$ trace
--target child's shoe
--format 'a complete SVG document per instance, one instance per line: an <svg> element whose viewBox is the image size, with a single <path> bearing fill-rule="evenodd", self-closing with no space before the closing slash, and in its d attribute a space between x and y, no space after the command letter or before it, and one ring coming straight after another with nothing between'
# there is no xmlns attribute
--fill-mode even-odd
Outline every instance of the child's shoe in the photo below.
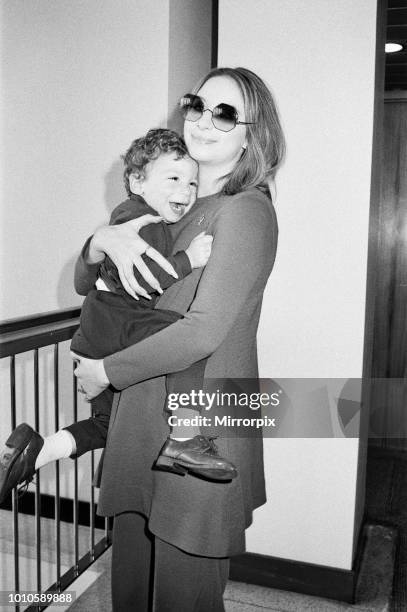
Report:
<svg viewBox="0 0 407 612"><path fill-rule="evenodd" d="M44 439L31 427L27 424L23 423L16 428L11 434L6 442L5 446L0 453L0 504L2 504L12 489L19 484L24 482L28 485L31 481L35 473L35 461L44 443Z"/></svg>
<svg viewBox="0 0 407 612"><path fill-rule="evenodd" d="M229 481L237 476L237 469L232 463L219 455L218 450L212 439L199 434L190 440L180 441L168 438L162 448L155 464L156 468L184 475L187 471L211 480L220 481Z"/></svg>

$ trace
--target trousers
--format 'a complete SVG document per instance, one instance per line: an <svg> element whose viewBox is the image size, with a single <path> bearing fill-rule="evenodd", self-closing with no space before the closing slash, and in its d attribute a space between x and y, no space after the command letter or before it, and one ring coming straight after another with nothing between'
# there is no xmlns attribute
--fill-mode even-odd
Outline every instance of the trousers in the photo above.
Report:
<svg viewBox="0 0 407 612"><path fill-rule="evenodd" d="M229 559L203 557L189 554L156 537L148 531L147 520L142 514L134 512L125 512L115 516L113 530L112 565L112 612L129 612L133 610L139 612L224 612L223 595L226 586L229 570Z"/></svg>

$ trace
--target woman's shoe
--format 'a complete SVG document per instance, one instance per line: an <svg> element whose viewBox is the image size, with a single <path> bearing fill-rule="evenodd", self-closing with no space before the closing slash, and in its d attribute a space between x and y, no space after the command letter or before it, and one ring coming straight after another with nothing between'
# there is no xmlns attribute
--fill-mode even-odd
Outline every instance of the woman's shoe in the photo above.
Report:
<svg viewBox="0 0 407 612"><path fill-rule="evenodd" d="M28 485L31 481L35 473L35 461L44 443L44 439L31 427L27 423L22 423L12 432L0 454L0 504L2 504L12 489L19 484L24 482Z"/></svg>
<svg viewBox="0 0 407 612"><path fill-rule="evenodd" d="M183 475L188 472L201 476L210 480L221 481L229 481L237 476L237 469L232 463L219 455L217 448L212 439L199 435L191 439L183 441L179 441L169 438L166 441L161 450L155 466L159 469Z"/></svg>

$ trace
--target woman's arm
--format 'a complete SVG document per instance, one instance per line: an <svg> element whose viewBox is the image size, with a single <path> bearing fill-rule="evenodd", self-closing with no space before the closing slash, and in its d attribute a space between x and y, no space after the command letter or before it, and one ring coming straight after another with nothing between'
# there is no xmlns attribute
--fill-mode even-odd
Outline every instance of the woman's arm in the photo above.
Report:
<svg viewBox="0 0 407 612"><path fill-rule="evenodd" d="M274 262L277 239L277 224L264 195L249 193L234 199L221 210L214 229L214 238L211 256L200 281L195 299L184 318L141 342L104 359L104 366L108 379L118 390L146 379L184 369L193 363L213 353L226 337L251 294L262 292Z"/></svg>
<svg viewBox="0 0 407 612"><path fill-rule="evenodd" d="M99 262L93 263L91 258L89 256L89 249L93 236L92 236L87 239L75 264L74 279L74 287L76 292L80 295L86 295L94 286L96 282L100 265L104 258L104 256Z"/></svg>
<svg viewBox="0 0 407 612"><path fill-rule="evenodd" d="M144 215L138 218L119 225L105 226L96 231L94 235L87 240L76 263L74 281L75 290L81 295L86 295L93 287L97 279L100 264L104 259L106 254L111 258L118 270L121 282L128 293L136 299L138 295L148 296L144 288L140 286L133 274L133 265L137 268L147 283L158 291L162 289L141 257L149 246L138 234L141 228L150 223L158 223L162 221L161 217L150 215ZM148 257L153 260L169 274L176 278L178 278L171 264L155 249L151 247L148 250Z"/></svg>

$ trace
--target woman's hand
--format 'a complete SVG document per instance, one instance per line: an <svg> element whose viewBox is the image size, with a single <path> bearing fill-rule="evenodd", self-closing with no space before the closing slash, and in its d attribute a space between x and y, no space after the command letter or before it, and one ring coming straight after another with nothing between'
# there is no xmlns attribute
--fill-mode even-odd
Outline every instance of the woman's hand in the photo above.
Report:
<svg viewBox="0 0 407 612"><path fill-rule="evenodd" d="M162 221L162 217L151 215L146 215L119 225L104 226L96 231L90 244L89 253L90 264L103 260L103 254L107 254L117 267L120 279L124 288L133 298L138 299L138 294L150 300L150 295L139 284L133 275L133 265L137 268L144 279L152 288L162 294L162 290L157 280L144 262L141 256L145 253L169 274L176 278L179 278L172 266L162 255L139 236L139 232L142 227L151 223L157 223Z"/></svg>
<svg viewBox="0 0 407 612"><path fill-rule="evenodd" d="M110 383L105 371L102 359L98 360L85 358L71 351L71 358L76 362L76 367L74 373L78 381L78 390L85 395L86 401L89 401L97 396L101 393L108 387Z"/></svg>

